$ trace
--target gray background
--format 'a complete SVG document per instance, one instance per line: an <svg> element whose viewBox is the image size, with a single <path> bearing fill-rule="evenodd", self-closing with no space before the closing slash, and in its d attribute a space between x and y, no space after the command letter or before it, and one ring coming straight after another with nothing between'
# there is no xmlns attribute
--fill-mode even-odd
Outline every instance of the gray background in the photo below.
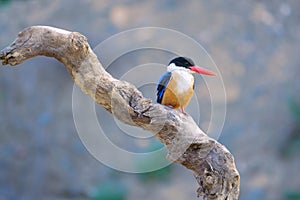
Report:
<svg viewBox="0 0 300 200"><path fill-rule="evenodd" d="M298 0L250 1L170 1L140 1L78 0L8 1L0 1L0 49L10 44L20 30L31 25L49 25L79 32L86 35L92 47L114 34L128 29L147 26L156 26L173 29L188 35L203 45L219 67L227 91L227 115L224 128L219 141L228 147L234 156L241 175L241 200L265 199L269 200L290 199L300 199L299 155L300 149L300 130L299 121L300 105L299 47L300 37L299 14L300 4ZM105 166L92 157L82 144L76 132L72 114L72 96L73 82L64 67L54 59L39 57L27 61L15 68L5 67L0 69L0 200L21 199L89 199L103 187L120 191L126 200L174 199L178 200L196 199L197 184L191 172L174 163L163 176L148 179L136 174L129 174L115 171ZM114 76L119 77L132 67L152 61L167 65L171 56L168 52L148 51L141 51L122 57L113 64L109 70ZM125 138L118 130L113 119L109 119L101 108L97 108L98 117L108 130L115 133L109 137L122 148L134 151L146 151L147 145ZM196 91L201 103L208 102L206 89L201 90L203 82L199 77L196 81ZM204 104L199 124L205 131L210 116ZM146 97L155 98L155 85L150 85L141 88ZM117 67L123 65L122 71ZM188 112L194 108L187 107ZM157 74L154 81L160 76Z"/></svg>

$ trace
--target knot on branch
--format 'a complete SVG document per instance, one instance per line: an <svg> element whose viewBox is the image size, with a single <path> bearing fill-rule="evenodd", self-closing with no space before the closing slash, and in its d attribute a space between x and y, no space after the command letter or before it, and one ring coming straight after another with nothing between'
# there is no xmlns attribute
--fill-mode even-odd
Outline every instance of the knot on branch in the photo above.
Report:
<svg viewBox="0 0 300 200"><path fill-rule="evenodd" d="M70 41L69 45L67 47L68 51L72 51L81 59L85 59L88 54L89 46L87 40L87 38L83 35L77 32L71 32L68 37Z"/></svg>
<svg viewBox="0 0 300 200"><path fill-rule="evenodd" d="M207 198L214 199L219 196L222 191L223 182L222 181L222 177L216 172L210 169L205 168L203 174L201 175L196 176L196 179L200 186L197 191L198 195L198 197L202 195L205 195Z"/></svg>

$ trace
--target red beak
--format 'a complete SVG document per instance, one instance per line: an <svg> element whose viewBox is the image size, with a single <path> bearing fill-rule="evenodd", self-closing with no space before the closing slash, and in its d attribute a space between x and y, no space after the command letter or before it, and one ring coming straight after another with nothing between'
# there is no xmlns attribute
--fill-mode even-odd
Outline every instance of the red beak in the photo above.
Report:
<svg viewBox="0 0 300 200"><path fill-rule="evenodd" d="M197 66L193 66L189 67L189 69L197 73L202 74L213 76L216 76L217 74L204 68Z"/></svg>

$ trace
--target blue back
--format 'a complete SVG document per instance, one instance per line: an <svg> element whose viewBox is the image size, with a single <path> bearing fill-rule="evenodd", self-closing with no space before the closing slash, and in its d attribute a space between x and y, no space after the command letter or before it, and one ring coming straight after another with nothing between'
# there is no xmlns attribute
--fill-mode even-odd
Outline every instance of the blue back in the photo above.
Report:
<svg viewBox="0 0 300 200"><path fill-rule="evenodd" d="M157 102L160 103L162 102L163 96L166 88L171 78L171 72L167 72L163 74L160 78L159 82L157 86Z"/></svg>

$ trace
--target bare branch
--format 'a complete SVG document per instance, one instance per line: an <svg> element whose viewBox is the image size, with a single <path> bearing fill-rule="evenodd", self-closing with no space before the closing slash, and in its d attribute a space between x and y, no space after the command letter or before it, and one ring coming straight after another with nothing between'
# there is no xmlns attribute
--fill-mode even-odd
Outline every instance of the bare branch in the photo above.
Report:
<svg viewBox="0 0 300 200"><path fill-rule="evenodd" d="M8 65L15 66L30 58L41 55L55 58L64 64L69 72L75 83L88 95L92 97L94 101L111 113L121 121L130 125L140 127L154 134L168 148L168 159L181 164L193 172L199 185L198 196L203 195L205 199L231 200L238 199L240 183L240 178L234 162L234 158L226 148L215 140L207 136L197 125L192 118L179 112L154 103L150 100L143 97L141 93L131 84L127 82L118 80L114 78L104 70L97 57L89 46L86 37L76 32L71 32L51 27L43 26L33 26L23 30L19 33L17 38L12 44L1 51L0 55L3 65Z"/></svg>

